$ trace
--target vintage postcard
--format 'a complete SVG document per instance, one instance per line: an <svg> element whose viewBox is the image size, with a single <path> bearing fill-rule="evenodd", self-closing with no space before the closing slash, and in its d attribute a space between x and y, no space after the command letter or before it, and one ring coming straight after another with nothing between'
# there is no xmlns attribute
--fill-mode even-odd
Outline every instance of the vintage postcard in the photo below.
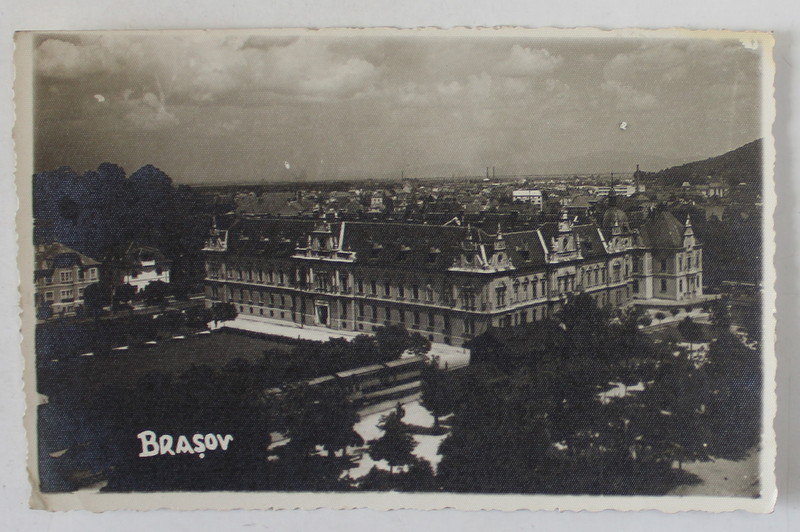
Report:
<svg viewBox="0 0 800 532"><path fill-rule="evenodd" d="M767 33L675 30L373 29L93 32L25 32L17 34L16 124L19 252L32 507L54 510L354 508L770 511L775 501L775 413L773 177L773 37Z"/></svg>

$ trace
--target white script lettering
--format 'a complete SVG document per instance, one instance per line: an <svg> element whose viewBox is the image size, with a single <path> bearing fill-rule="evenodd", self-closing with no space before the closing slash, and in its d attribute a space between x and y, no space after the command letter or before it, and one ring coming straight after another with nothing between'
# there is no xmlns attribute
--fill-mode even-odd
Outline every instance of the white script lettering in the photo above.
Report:
<svg viewBox="0 0 800 532"><path fill-rule="evenodd" d="M200 458L205 458L205 452L217 450L227 451L234 438L232 434L197 433L190 436L163 434L159 436L152 430L145 430L136 435L141 444L141 451L138 457L151 457L159 455L166 455L195 454Z"/></svg>

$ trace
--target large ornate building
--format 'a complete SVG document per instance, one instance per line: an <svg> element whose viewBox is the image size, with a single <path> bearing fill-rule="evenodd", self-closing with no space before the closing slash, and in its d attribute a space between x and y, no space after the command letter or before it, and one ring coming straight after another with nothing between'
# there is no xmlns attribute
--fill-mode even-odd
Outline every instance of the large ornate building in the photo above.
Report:
<svg viewBox="0 0 800 532"><path fill-rule="evenodd" d="M382 325L398 324L435 342L460 345L491 327L504 327L540 320L557 310L571 294L588 293L601 305L619 307L637 303L659 305L690 304L702 298L702 250L693 233L689 219L683 225L668 211L657 212L638 228L632 229L625 213L612 205L604 214L601 224L573 222L564 212L558 222L545 223L535 230L490 233L471 227L364 222L239 218L225 229L214 228L205 249L208 303L231 302L244 317L282 320L295 324L369 332Z"/></svg>

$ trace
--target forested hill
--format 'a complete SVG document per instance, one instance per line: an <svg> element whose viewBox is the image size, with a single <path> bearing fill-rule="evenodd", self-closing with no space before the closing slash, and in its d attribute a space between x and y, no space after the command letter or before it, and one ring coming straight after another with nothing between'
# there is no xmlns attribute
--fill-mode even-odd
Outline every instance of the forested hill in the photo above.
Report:
<svg viewBox="0 0 800 532"><path fill-rule="evenodd" d="M686 181L691 183L702 182L710 175L712 179L726 182L730 185L736 185L740 183L746 183L760 188L762 180L762 139L758 139L722 155L665 169L648 175L651 179L655 179L662 183L677 186Z"/></svg>

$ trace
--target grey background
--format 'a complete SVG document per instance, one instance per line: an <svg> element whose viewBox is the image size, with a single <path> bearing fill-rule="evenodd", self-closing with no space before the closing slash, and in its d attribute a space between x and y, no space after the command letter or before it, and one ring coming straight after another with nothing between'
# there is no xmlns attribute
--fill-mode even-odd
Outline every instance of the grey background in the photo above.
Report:
<svg viewBox="0 0 800 532"><path fill-rule="evenodd" d="M792 384L800 375L795 353L800 341L800 328L796 327L800 295L798 243L800 215L800 184L791 152L800 149L800 112L790 96L800 90L800 72L792 66L800 63L800 9L794 0L779 0L755 2L673 0L652 5L633 0L606 2L586 0L560 4L519 1L484 3L477 1L409 1L397 6L392 0L296 1L285 4L273 1L182 1L134 0L57 2L42 0L0 0L0 319L0 352L4 356L0 379L0 521L7 530L276 530L338 530L347 531L427 529L474 530L648 530L701 529L706 531L793 530L800 525L800 490L797 448L800 438L792 407L799 398ZM16 205L13 176L12 31L19 29L124 29L335 26L390 26L413 27L422 25L443 27L508 25L573 27L577 26L624 27L673 27L774 30L776 34L777 94L778 116L774 131L778 156L776 168L777 210L774 222L777 234L778 389L779 399L776 427L779 447L777 467L779 498L775 513L765 516L693 513L668 516L655 512L626 513L484 512L477 513L396 511L385 513L367 511L259 512L170 512L89 514L84 512L53 514L27 509L28 486L25 468L25 439L21 423L24 405L21 383L22 363L19 348L14 220Z"/></svg>

